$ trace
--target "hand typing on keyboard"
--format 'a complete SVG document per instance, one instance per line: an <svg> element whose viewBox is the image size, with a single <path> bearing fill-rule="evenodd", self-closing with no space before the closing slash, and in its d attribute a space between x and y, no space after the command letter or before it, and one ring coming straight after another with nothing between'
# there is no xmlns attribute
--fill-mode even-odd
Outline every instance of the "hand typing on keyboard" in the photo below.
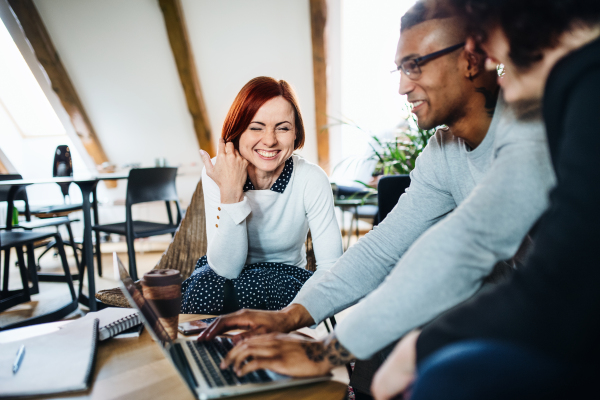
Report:
<svg viewBox="0 0 600 400"><path fill-rule="evenodd" d="M237 376L242 376L260 369L268 369L286 375L300 377L322 376L328 374L333 368L347 363L355 357L337 340L334 334L329 335L326 339L319 341L301 338L294 335L274 333L264 335L256 336L244 340L229 351L220 366L223 370L232 367Z"/></svg>
<svg viewBox="0 0 600 400"><path fill-rule="evenodd" d="M230 350L234 346L230 338L222 337L218 337L213 340L208 342L195 342L191 341L185 342L194 356L194 360L204 378L210 387L219 387L242 384L253 383L262 383L272 381L271 377L263 370L259 370L251 372L244 376L239 377L229 369L220 370L219 365Z"/></svg>
<svg viewBox="0 0 600 400"><path fill-rule="evenodd" d="M230 330L239 329L247 331L236 336L240 339L258 335L275 332L287 333L304 327L313 325L314 321L308 312L302 305L297 304L293 304L281 310L277 311L251 310L245 309L226 315L219 317L209 325L209 327L198 336L198 340L212 340L219 335Z"/></svg>

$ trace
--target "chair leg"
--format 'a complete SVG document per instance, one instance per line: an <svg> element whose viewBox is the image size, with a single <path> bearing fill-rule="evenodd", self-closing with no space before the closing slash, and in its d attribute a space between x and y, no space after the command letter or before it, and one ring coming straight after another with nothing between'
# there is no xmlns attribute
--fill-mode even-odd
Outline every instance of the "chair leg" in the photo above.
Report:
<svg viewBox="0 0 600 400"><path fill-rule="evenodd" d="M127 235L126 238L127 246L129 261L129 272L131 277L134 281L138 281L135 256L134 239L134 238Z"/></svg>
<svg viewBox="0 0 600 400"><path fill-rule="evenodd" d="M64 249L63 242L59 234L56 234L55 238L57 242L57 248L62 262L65 275L65 281L69 286L70 293L72 298L70 302L51 312L33 317L4 326L0 326L0 330L11 329L30 325L56 321L75 311L78 307L78 303L68 265L66 256ZM26 290L23 294L22 299L28 299L23 301L30 301L30 295L27 282L27 270L25 267L25 263L22 249L17 248L17 254L19 257L19 264L21 269L22 279L24 282Z"/></svg>
<svg viewBox="0 0 600 400"><path fill-rule="evenodd" d="M45 250L38 256L37 260L38 266L39 264L41 259L46 253L52 249L55 245L56 244L54 240L51 240L46 246Z"/></svg>
<svg viewBox="0 0 600 400"><path fill-rule="evenodd" d="M80 262L77 254L78 248L75 242L70 222L67 222L65 225L68 232L70 243L73 250L75 260L78 271L82 270L81 269Z"/></svg>
<svg viewBox="0 0 600 400"><path fill-rule="evenodd" d="M359 219L358 210L358 206L356 206L355 209L354 218L356 222L356 234L357 242L359 239Z"/></svg>
<svg viewBox="0 0 600 400"><path fill-rule="evenodd" d="M93 211L93 225L99 225L98 199L97 196L97 188L95 185L91 194L92 198L91 204ZM103 273L102 270L102 266L100 246L100 232L95 230L96 249L97 265L98 275L101 277Z"/></svg>
<svg viewBox="0 0 600 400"><path fill-rule="evenodd" d="M8 292L9 275L10 257L10 249L7 249L3 252L5 253L4 262L3 275L2 292Z"/></svg>
<svg viewBox="0 0 600 400"><path fill-rule="evenodd" d="M75 291L72 278L66 256L62 239L58 233L55 237L57 244L58 250L65 275L65 280L68 285L73 301L77 301L77 297Z"/></svg>
<svg viewBox="0 0 600 400"><path fill-rule="evenodd" d="M350 246L351 238L352 234L352 230L354 221L354 214L352 214L350 224L348 230L346 231L347 237L347 242L346 251Z"/></svg>
<svg viewBox="0 0 600 400"><path fill-rule="evenodd" d="M332 326L332 328L336 328L335 327L337 323L336 318L335 320L335 316L333 316L329 318L330 322Z"/></svg>
<svg viewBox="0 0 600 400"><path fill-rule="evenodd" d="M85 246L83 246L82 253L82 259L81 264L79 270L79 282L78 299L82 298L83 294L83 287L85 280L85 273L87 265L85 263L86 257L86 253Z"/></svg>
<svg viewBox="0 0 600 400"><path fill-rule="evenodd" d="M100 240L100 233L99 231L95 231L96 248L96 252L97 266L98 274L101 278L102 274L102 263L101 259Z"/></svg>
<svg viewBox="0 0 600 400"><path fill-rule="evenodd" d="M39 293L38 266L36 262L34 250L34 244L29 244L25 247L27 247L27 257L28 263L27 268L28 266L30 276L30 280L32 284L31 294L35 294Z"/></svg>
<svg viewBox="0 0 600 400"><path fill-rule="evenodd" d="M19 265L21 280L23 287L23 292L25 301L30 301L31 299L30 295L29 286L28 274L23 253L22 247L18 246L14 249L16 249Z"/></svg>

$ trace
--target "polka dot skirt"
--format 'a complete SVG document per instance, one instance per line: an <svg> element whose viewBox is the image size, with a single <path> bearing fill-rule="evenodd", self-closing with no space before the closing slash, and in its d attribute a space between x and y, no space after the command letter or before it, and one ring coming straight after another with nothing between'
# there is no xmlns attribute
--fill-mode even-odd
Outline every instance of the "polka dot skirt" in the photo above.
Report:
<svg viewBox="0 0 600 400"><path fill-rule="evenodd" d="M272 191L280 193L284 193L287 186L291 177L293 170L293 161L292 156L285 161L285 165L280 175L270 189ZM244 192L251 190L255 190L254 186L251 181L249 177L248 177L243 189Z"/></svg>
<svg viewBox="0 0 600 400"><path fill-rule="evenodd" d="M312 276L312 272L295 266L278 263L257 263L245 266L238 278L232 280L237 299L241 308L247 308L269 310L279 310L287 306L294 298L304 283ZM206 314L220 314L223 310L224 301L223 288L227 279L214 272L207 263L207 257L203 256L198 261L195 269L191 276L182 283L182 302L181 313Z"/></svg>

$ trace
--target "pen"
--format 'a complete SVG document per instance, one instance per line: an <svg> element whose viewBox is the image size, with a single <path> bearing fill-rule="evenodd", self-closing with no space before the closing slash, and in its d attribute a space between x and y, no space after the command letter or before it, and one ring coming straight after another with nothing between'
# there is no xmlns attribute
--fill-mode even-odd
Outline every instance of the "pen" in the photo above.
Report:
<svg viewBox="0 0 600 400"><path fill-rule="evenodd" d="M13 374L17 373L20 367L25 354L25 345L21 345L17 353L13 366Z"/></svg>

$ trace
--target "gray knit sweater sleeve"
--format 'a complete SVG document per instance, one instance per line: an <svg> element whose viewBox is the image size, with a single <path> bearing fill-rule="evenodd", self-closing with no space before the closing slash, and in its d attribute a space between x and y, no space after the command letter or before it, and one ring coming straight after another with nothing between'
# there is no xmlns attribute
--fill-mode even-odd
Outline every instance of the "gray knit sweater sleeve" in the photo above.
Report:
<svg viewBox="0 0 600 400"><path fill-rule="evenodd" d="M548 193L555 181L543 127L540 122L518 123L510 117L501 122L498 128L495 147L495 158L488 172L466 199L447 217L420 237L403 256L383 284L367 296L335 329L340 342L359 358L366 358L402 337L407 332L429 321L442 312L473 295L497 262L513 256L525 236L548 205ZM369 335L364 334L365 327L369 327Z"/></svg>
<svg viewBox="0 0 600 400"><path fill-rule="evenodd" d="M303 305L317 323L352 305L379 286L411 244L424 232L449 212L456 207L453 197L445 188L446 171L442 168L437 168L441 156L443 160L443 147L440 142L445 139L441 130L433 137L417 160L416 167L411 174L411 185L385 220L362 238L344 254L328 272L319 276L315 276L307 281L293 302Z"/></svg>

